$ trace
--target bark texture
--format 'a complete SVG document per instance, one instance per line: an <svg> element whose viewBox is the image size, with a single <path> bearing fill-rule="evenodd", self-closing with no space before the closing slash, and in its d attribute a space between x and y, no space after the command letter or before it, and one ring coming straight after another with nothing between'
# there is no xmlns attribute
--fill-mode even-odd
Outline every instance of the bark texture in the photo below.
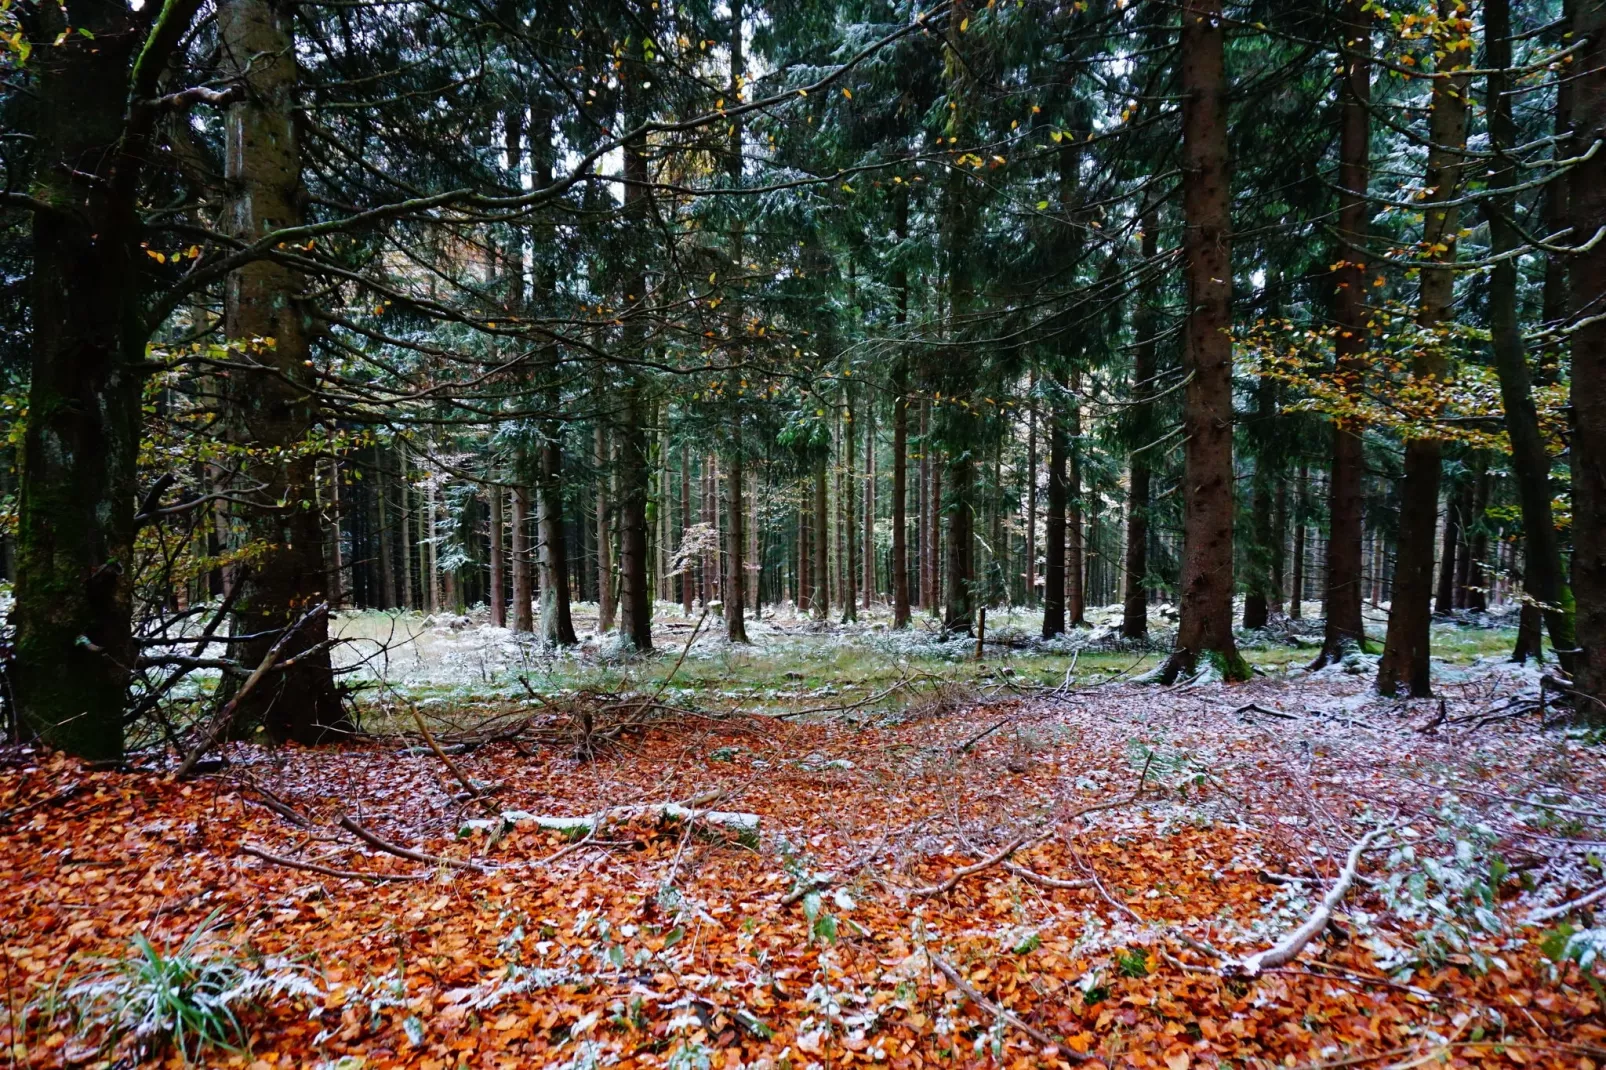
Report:
<svg viewBox="0 0 1606 1070"><path fill-rule="evenodd" d="M1572 596L1562 572L1560 541L1552 514L1550 480L1551 460L1541 432L1532 391L1532 375L1518 317L1518 266L1515 258L1505 258L1494 265L1489 282L1489 310L1492 347L1499 381L1524 532L1523 591L1541 609L1547 632L1564 668L1569 665L1575 642ZM1487 76L1487 111L1492 146L1497 153L1515 146L1517 136L1506 70L1512 62L1510 0L1485 0L1486 66L1493 72ZM1513 222L1515 198L1509 195L1491 199L1487 210L1493 256L1517 249L1522 241ZM1508 157L1500 157L1489 184L1497 190L1516 184L1517 174ZM1539 653L1530 631L1521 633L1514 656L1517 661Z"/></svg>
<svg viewBox="0 0 1606 1070"><path fill-rule="evenodd" d="M8 676L22 724L49 745L94 760L122 756L122 713L135 652L131 636L133 539L144 332L134 196L139 184L139 161L120 157L133 51L140 45L136 16L119 0L74 4L72 25L92 31L93 39L69 32L62 6L39 5L34 49L39 165L33 195L51 207L33 215L29 416L22 445L16 559L15 645Z"/></svg>
<svg viewBox="0 0 1606 1070"><path fill-rule="evenodd" d="M313 507L316 457L300 450L318 416L309 360L312 318L302 302L302 278L285 265L263 258L232 272L225 285L225 328L236 369L228 380L229 419L241 443L251 445L255 456L244 472L258 504L242 517L255 553L241 573L242 591L236 602L235 628L260 637L241 644L238 652L244 664L259 665L284 631L327 595L321 524ZM241 98L229 107L226 123L225 178L232 195L230 228L235 238L249 243L274 230L302 224L305 197L296 124L298 89L292 4L283 0L222 0L216 11L225 68L245 86ZM295 663L241 696L234 715L236 724L264 724L273 739L312 743L349 729L329 659L327 615L320 615L298 628L281 650L281 659Z"/></svg>
<svg viewBox="0 0 1606 1070"><path fill-rule="evenodd" d="M1430 630L1435 538L1441 476L1442 441L1426 429L1406 442L1399 525L1390 616L1376 683L1379 693L1392 696L1404 688L1413 696L1430 696ZM1431 259L1421 267L1418 326L1430 330L1446 318L1453 296L1454 272L1444 265L1455 258L1460 210L1451 203L1460 188L1467 127L1469 76L1455 70L1466 67L1470 53L1460 49L1446 54L1440 68L1451 72L1449 77L1434 80L1430 126L1423 241ZM1450 369L1442 346L1427 345L1418 353L1412 373L1420 379L1443 380ZM1455 18L1454 0L1440 0L1440 16L1445 19Z"/></svg>
<svg viewBox="0 0 1606 1070"><path fill-rule="evenodd" d="M1250 671L1235 646L1232 622L1234 509L1231 313L1230 203L1223 22L1220 0L1187 0L1183 5L1181 39L1181 82L1183 97L1183 150L1184 252L1189 308L1185 332L1184 366L1189 378L1184 397L1184 537L1179 631L1174 652L1158 676L1167 681L1198 671L1205 662L1225 680L1246 680Z"/></svg>
<svg viewBox="0 0 1606 1070"><path fill-rule="evenodd" d="M1572 590L1577 601L1577 649L1573 678L1580 695L1581 712L1598 722L1606 720L1606 321L1603 297L1606 293L1606 242L1575 258L1569 267L1574 317L1594 320L1572 333L1570 386L1572 407L1571 463L1573 504ZM1606 0L1577 0L1573 40L1588 41L1572 68L1580 73L1573 83L1576 137L1572 144L1581 150L1606 138ZM1606 152L1599 152L1571 173L1569 194L1573 241L1582 244L1606 224Z"/></svg>
<svg viewBox="0 0 1606 1070"><path fill-rule="evenodd" d="M1367 196L1370 179L1371 16L1364 8L1363 0L1346 0L1342 32L1347 49L1341 86L1339 205L1340 267L1334 272L1335 368L1338 384L1348 397L1358 399L1365 386L1367 338L1367 268L1361 250L1366 247L1369 214ZM1364 459L1362 427L1345 413L1333 418L1329 498L1329 537L1327 552L1323 648L1311 667L1318 668L1343 658L1350 649L1365 649L1363 616Z"/></svg>

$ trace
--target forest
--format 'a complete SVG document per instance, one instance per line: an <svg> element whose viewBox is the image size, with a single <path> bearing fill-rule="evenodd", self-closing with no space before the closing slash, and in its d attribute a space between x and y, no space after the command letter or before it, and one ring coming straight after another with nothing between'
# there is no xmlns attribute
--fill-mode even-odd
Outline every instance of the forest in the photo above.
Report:
<svg viewBox="0 0 1606 1070"><path fill-rule="evenodd" d="M756 1070L1095 1065L1112 1070L1606 1068L1606 0L0 0L0 1061L9 1067L636 1068Z"/></svg>

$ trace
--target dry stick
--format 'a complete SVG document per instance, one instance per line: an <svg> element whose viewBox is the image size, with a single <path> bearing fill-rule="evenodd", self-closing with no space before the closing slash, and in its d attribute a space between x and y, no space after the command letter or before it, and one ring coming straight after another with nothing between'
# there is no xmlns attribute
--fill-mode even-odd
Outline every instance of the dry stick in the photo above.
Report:
<svg viewBox="0 0 1606 1070"><path fill-rule="evenodd" d="M778 904L782 908L792 905L813 892L821 890L852 876L871 862L890 839L890 832L883 834L879 841L866 852L839 869L818 874L805 881L782 898ZM902 832L901 836L911 835L929 822L929 818L920 821Z"/></svg>
<svg viewBox="0 0 1606 1070"><path fill-rule="evenodd" d="M678 673L689 653L690 648L700 632L702 626L709 612L709 607L705 606L703 611L681 651L671 671L661 682L651 698L641 704L637 709L635 716L639 717L648 707L658 702L664 692Z"/></svg>
<svg viewBox="0 0 1606 1070"><path fill-rule="evenodd" d="M240 852L277 865L312 872L335 878L375 881L417 881L426 879L430 874L385 874L340 870L314 863L275 855L249 845L241 845Z"/></svg>
<svg viewBox="0 0 1606 1070"><path fill-rule="evenodd" d="M428 728L416 704L409 701L408 706L415 721L428 746L465 788L474 799L486 794L486 790L479 787L470 779L456 762L441 748Z"/></svg>
<svg viewBox="0 0 1606 1070"><path fill-rule="evenodd" d="M36 809L49 807L70 800L83 790L84 785L80 782L70 784L47 796L2 812L0 812L0 823L5 823L13 818Z"/></svg>
<svg viewBox="0 0 1606 1070"><path fill-rule="evenodd" d="M492 868L476 862L457 860L413 850L386 841L364 828L349 816L343 816L339 821L339 825L376 849L410 860L432 865L486 872Z"/></svg>
<svg viewBox="0 0 1606 1070"><path fill-rule="evenodd" d="M909 680L902 680L883 691L853 704L816 707L783 712L775 715L776 719L784 720L810 714L831 712L844 713L872 704L908 686Z"/></svg>
<svg viewBox="0 0 1606 1070"><path fill-rule="evenodd" d="M1018 1028L1036 1042L1064 1057L1077 1062L1089 1061L1102 1062L1098 1057L1088 1053L1078 1052L1055 1040L1046 1033L1028 1024L1011 1012L987 999L965 979L956 968L928 950L927 955L933 965L971 1001L996 1019Z"/></svg>
<svg viewBox="0 0 1606 1070"><path fill-rule="evenodd" d="M1273 947L1250 956L1240 962L1228 964L1227 971L1252 977L1256 976L1264 969L1283 966L1293 961L1310 941L1326 927L1333 913L1356 879L1360 856L1386 830L1375 828L1366 833L1350 850L1343 868L1321 903L1306 921Z"/></svg>
<svg viewBox="0 0 1606 1070"><path fill-rule="evenodd" d="M236 692L177 769L174 778L181 780L189 777L200 758L217 743L228 729L238 706L276 664L286 645L296 632L309 621L328 612L328 603L321 603L308 611L283 631L256 668Z"/></svg>
<svg viewBox="0 0 1606 1070"><path fill-rule="evenodd" d="M958 869L946 880L937 884L903 891L904 896L926 896L943 893L952 889L964 878L1003 862L1023 847L1034 846L1050 837L1054 830L1050 828L1033 835L1017 837L1000 851L977 863ZM1094 812L1115 808L1137 800L1141 795L1146 777L1154 756L1151 750L1146 760L1141 774L1138 788L1131 793L1118 799L1085 807L1070 816L1066 821L1074 821Z"/></svg>
<svg viewBox="0 0 1606 1070"><path fill-rule="evenodd" d="M1574 900L1565 902L1548 908L1539 909L1530 913L1527 919L1529 923L1537 923L1563 916L1573 911L1590 905L1606 897L1606 885L1603 886Z"/></svg>
<svg viewBox="0 0 1606 1070"><path fill-rule="evenodd" d="M903 895L911 897L922 897L944 893L954 888L964 878L989 868L1002 862L1023 847L1041 842L1053 834L1052 828L1030 836L1021 836L1011 841L993 855L971 865L958 868L945 880L934 885L904 890Z"/></svg>
<svg viewBox="0 0 1606 1070"><path fill-rule="evenodd" d="M1093 886L1090 880L1065 880L1040 874L1028 868L1006 860L1001 865L1004 870L1035 884L1054 889L1075 890L1083 889Z"/></svg>

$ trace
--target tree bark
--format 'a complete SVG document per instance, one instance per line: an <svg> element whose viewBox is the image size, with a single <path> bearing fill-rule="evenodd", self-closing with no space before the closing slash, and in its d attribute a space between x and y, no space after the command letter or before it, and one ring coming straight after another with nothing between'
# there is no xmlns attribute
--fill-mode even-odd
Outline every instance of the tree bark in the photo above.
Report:
<svg viewBox="0 0 1606 1070"><path fill-rule="evenodd" d="M1128 517L1124 565L1125 577L1122 635L1127 638L1146 638L1148 634L1147 612L1148 592L1145 582L1148 566L1149 514L1151 491L1151 462L1147 449L1132 454L1129 461ZM1152 409L1155 377L1157 373L1158 281L1148 273L1136 296L1138 305L1133 319L1135 336L1132 398L1140 447L1147 447L1157 424ZM1141 222L1140 254L1144 263L1152 265L1158 256L1159 207L1151 203L1145 207Z"/></svg>
<svg viewBox="0 0 1606 1070"><path fill-rule="evenodd" d="M259 549L241 576L242 591L235 603L236 628L263 637L242 643L238 652L244 663L259 664L285 631L325 596L326 577L320 521L311 506L316 458L300 451L316 421L315 389L309 364L312 321L302 302L302 278L285 265L264 258L236 270L225 282L225 331L236 367L228 388L229 421L240 443L261 451L268 459L249 462L244 474L263 504L244 512L248 538ZM301 224L305 199L296 118L298 87L292 5L284 0L221 0L216 13L225 66L246 90L228 109L225 126L225 177L233 194L229 229L235 238L249 243L276 229ZM320 614L297 629L279 653L294 666L240 697L233 716L236 725L263 724L274 740L315 743L351 728L334 682L328 649L327 615Z"/></svg>
<svg viewBox="0 0 1606 1070"><path fill-rule="evenodd" d="M93 33L93 38L69 32L65 5L38 4L34 34L36 198L53 207L34 213L32 232L30 381L19 481L19 524L16 549L15 647L7 673L22 725L50 746L91 759L118 759L122 753L122 717L135 650L131 632L134 520L144 344L136 198L141 173L140 158L121 156L133 52L139 47L138 16L119 0L73 5L72 23Z"/></svg>
<svg viewBox="0 0 1606 1070"><path fill-rule="evenodd" d="M1569 668L1575 642L1572 597L1562 571L1560 542L1552 514L1551 459L1545 446L1532 393L1532 377L1518 316L1518 267L1516 258L1508 257L1495 264L1489 280L1489 312L1492 348L1499 382L1524 533L1523 589L1526 597L1542 609L1546 628L1563 667ZM1510 0L1485 0L1486 52L1485 66L1494 72L1487 76L1487 110L1492 149L1499 155L1518 141L1506 71L1512 64ZM1492 256L1496 257L1519 248L1521 239L1512 220L1516 198L1508 195L1492 199L1487 206ZM1495 190L1516 184L1515 166L1502 154L1488 184ZM1513 659L1520 661L1540 653L1531 631L1521 634Z"/></svg>
<svg viewBox="0 0 1606 1070"><path fill-rule="evenodd" d="M1441 474L1442 441L1428 429L1406 441L1391 611L1376 683L1380 694L1395 695L1404 686L1412 696L1430 696L1430 631L1435 533ZM1423 242L1430 258L1420 269L1418 326L1431 330L1447 316L1453 298L1454 272L1441 264L1454 260L1460 216L1457 206L1433 207L1456 198L1462 182L1470 76L1453 71L1465 66L1470 53L1458 50L1447 54L1442 66L1452 73L1433 82L1426 189L1429 206L1425 210ZM1449 368L1444 354L1434 345L1419 353L1412 371L1417 378L1443 380ZM1455 0L1439 0L1441 19L1456 19Z"/></svg>
<svg viewBox="0 0 1606 1070"><path fill-rule="evenodd" d="M540 623L542 638L548 643L561 646L576 645L578 638L572 621L567 539L563 513L563 461L559 426L554 422L545 429L545 438L540 448L536 501L541 610Z"/></svg>
<svg viewBox="0 0 1606 1070"><path fill-rule="evenodd" d="M1335 370L1341 390L1357 400L1365 385L1367 340L1369 335L1366 293L1368 278L1360 250L1366 246L1369 219L1367 195L1370 181L1371 17L1362 0L1346 0L1342 33L1348 53L1341 58L1344 68L1341 90L1339 208L1340 265L1333 274L1336 327ZM1329 500L1329 533L1324 612L1323 649L1312 664L1315 669L1342 659L1352 649L1366 649L1363 616L1364 456L1362 426L1343 412L1333 418Z"/></svg>
<svg viewBox="0 0 1606 1070"><path fill-rule="evenodd" d="M728 490L727 576L724 597L724 609L727 625L727 637L731 643L749 643L745 627L746 584L744 553L746 516L743 491L745 478L739 415L731 420L731 440L726 475Z"/></svg>
<svg viewBox="0 0 1606 1070"><path fill-rule="evenodd" d="M810 541L812 550L810 608L816 620L828 620L830 611L829 578L829 530L827 480L827 447L818 447L814 461L813 494L813 515L810 527Z"/></svg>
<svg viewBox="0 0 1606 1070"><path fill-rule="evenodd" d="M1048 451L1044 549L1045 557L1045 578L1042 615L1042 636L1050 639L1065 632L1066 586L1066 510L1067 500L1066 441L1063 419L1056 403L1047 418Z"/></svg>
<svg viewBox="0 0 1606 1070"><path fill-rule="evenodd" d="M1080 372L1072 374L1068 395L1066 509L1064 554L1065 558L1065 598L1067 627L1086 627L1085 610L1086 597L1081 468L1081 435Z"/></svg>
<svg viewBox="0 0 1606 1070"><path fill-rule="evenodd" d="M651 628L652 601L648 567L647 508L649 493L650 467L646 438L645 411L639 386L633 383L624 390L622 424L617 429L619 449L618 465L619 485L620 567L620 628L639 653L653 650Z"/></svg>
<svg viewBox="0 0 1606 1070"><path fill-rule="evenodd" d="M604 416L599 411L593 433L593 463L596 473L594 503L595 517L596 568L599 612L598 633L605 633L614 627L616 612L613 583L612 532L613 523L610 487L613 466L607 428ZM605 404L599 376L595 399L599 406Z"/></svg>
<svg viewBox="0 0 1606 1070"><path fill-rule="evenodd" d="M843 542L843 559L840 571L842 579L842 623L857 622L857 534L858 520L855 502L856 468L856 428L852 390L850 386L844 388L845 416L841 434L843 473L840 484L842 522L840 526Z"/></svg>
<svg viewBox="0 0 1606 1070"><path fill-rule="evenodd" d="M1237 650L1232 629L1234 482L1232 444L1230 201L1225 95L1224 28L1220 0L1184 0L1181 37L1181 79L1183 98L1183 146L1184 254L1189 303L1184 364L1189 377L1184 398L1185 463L1183 561L1181 571L1181 616L1175 650L1157 677L1168 682L1196 672L1205 661L1226 681L1247 679L1249 668Z"/></svg>
<svg viewBox="0 0 1606 1070"><path fill-rule="evenodd" d="M1460 506L1459 495L1453 488L1445 497L1445 517L1443 527L1442 553L1439 567L1435 609L1438 614L1450 614L1456 607L1456 596L1458 581L1458 550L1461 543L1463 510Z"/></svg>
<svg viewBox="0 0 1606 1070"><path fill-rule="evenodd" d="M534 590L532 567L534 559L530 544L530 491L523 483L523 464L515 477L518 481L512 490L512 578L513 630L522 633L534 632L533 608Z"/></svg>
<svg viewBox="0 0 1606 1070"><path fill-rule="evenodd" d="M492 480L486 486L489 508L490 588L488 599L490 625L495 628L505 627L507 603L506 593L507 579L506 570L505 509L506 493L505 488L495 481L495 471Z"/></svg>

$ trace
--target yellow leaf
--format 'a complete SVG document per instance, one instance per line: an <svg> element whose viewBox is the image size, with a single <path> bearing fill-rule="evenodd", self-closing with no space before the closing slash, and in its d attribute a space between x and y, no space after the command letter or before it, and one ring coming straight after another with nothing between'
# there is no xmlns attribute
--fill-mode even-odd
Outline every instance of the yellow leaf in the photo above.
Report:
<svg viewBox="0 0 1606 1070"><path fill-rule="evenodd" d="M842 90L842 93L844 97L850 100L852 99L853 95L850 89L844 87Z"/></svg>
<svg viewBox="0 0 1606 1070"><path fill-rule="evenodd" d="M147 249L147 255L159 263L166 263L166 256L164 253L154 250Z"/></svg>
<svg viewBox="0 0 1606 1070"><path fill-rule="evenodd" d="M968 32L969 18L967 17L963 19L959 28L961 33Z"/></svg>

